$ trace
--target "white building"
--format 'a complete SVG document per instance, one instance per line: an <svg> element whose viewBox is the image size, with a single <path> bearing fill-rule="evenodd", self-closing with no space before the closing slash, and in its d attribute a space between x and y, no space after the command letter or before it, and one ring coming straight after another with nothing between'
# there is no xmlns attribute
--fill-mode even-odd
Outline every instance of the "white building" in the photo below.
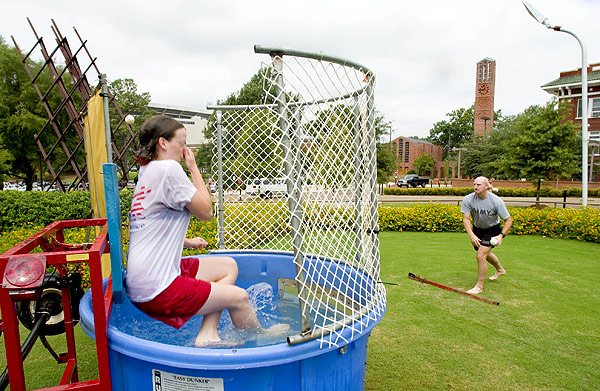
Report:
<svg viewBox="0 0 600 391"><path fill-rule="evenodd" d="M154 111L158 114L166 115L175 119L182 123L186 127L187 133L187 145L191 147L196 147L207 142L204 136L204 130L207 125L208 119L212 114L212 111L208 110L197 110L176 106L151 102L148 106L149 109Z"/></svg>

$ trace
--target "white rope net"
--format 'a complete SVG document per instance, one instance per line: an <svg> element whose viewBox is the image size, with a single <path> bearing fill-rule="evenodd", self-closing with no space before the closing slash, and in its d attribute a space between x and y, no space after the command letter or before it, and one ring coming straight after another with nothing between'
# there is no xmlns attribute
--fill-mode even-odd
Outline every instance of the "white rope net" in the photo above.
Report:
<svg viewBox="0 0 600 391"><path fill-rule="evenodd" d="M221 241L223 249L260 249L293 251L296 268L296 283L304 320L310 323L310 337L320 339L326 346L343 346L374 323L385 311L385 289L380 282L376 186L376 172L373 93L374 78L370 72L333 62L297 56L275 56L272 63L262 65L264 105L244 107L220 106L222 181L223 187ZM214 151L214 172L218 172L218 151Z"/></svg>

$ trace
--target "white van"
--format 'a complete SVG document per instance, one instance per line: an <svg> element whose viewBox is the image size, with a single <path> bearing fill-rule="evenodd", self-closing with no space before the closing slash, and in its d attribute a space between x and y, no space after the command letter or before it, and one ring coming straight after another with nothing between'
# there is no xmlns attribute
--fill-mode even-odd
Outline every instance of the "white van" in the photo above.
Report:
<svg viewBox="0 0 600 391"><path fill-rule="evenodd" d="M260 180L259 193L261 197L266 198L271 198L275 195L282 194L287 194L286 178L276 178L272 179L264 178Z"/></svg>
<svg viewBox="0 0 600 391"><path fill-rule="evenodd" d="M260 193L260 186L261 180L259 179L251 179L246 185L245 191L247 194L256 195Z"/></svg>

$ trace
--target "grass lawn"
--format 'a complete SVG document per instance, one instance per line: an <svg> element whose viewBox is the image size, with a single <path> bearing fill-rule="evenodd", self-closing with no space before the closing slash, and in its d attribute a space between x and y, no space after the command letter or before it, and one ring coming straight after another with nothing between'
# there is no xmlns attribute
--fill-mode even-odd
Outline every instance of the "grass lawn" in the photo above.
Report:
<svg viewBox="0 0 600 391"><path fill-rule="evenodd" d="M476 279L475 254L465 233L441 233L381 232L380 238L382 281L399 284L387 286L388 305L385 317L373 331L369 343L365 390L452 390L596 390L600 388L600 267L600 244L531 236L508 236L503 245L494 250L509 273L495 282L487 281L482 295L500 302L498 307L406 278L410 272L439 283L466 290L474 286Z"/></svg>
<svg viewBox="0 0 600 391"><path fill-rule="evenodd" d="M380 237L382 280L396 285L386 285L388 301L386 315L372 333L369 342L365 390L596 390L600 388L600 268L600 244L546 238L539 236L508 236L503 245L494 250L509 273L495 282L486 282L483 295L501 303L495 306L409 279L407 275L411 272L433 281L461 289L470 289L476 282L475 254L465 233L381 232ZM24 365L28 389L57 385L65 365L57 365L38 341ZM81 380L97 377L95 346L78 325L76 334ZM64 352L64 335L50 337L52 346L59 352ZM6 366L2 337L0 356L0 371ZM28 333L24 330L22 334L23 340Z"/></svg>

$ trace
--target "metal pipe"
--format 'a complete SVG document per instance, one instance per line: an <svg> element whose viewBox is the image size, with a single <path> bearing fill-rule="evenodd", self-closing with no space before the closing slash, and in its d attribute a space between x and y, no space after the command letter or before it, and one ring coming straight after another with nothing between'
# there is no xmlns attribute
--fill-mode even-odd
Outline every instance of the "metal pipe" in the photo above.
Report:
<svg viewBox="0 0 600 391"><path fill-rule="evenodd" d="M575 33L560 26L553 26L548 22L547 18L538 11L530 4L526 1L523 1L523 4L531 16L544 26L552 30L566 33L574 37L579 43L581 50L582 67L581 70L582 110L582 128L581 132L582 136L582 205L587 207L588 199L588 147L589 143L588 126L588 88L587 65L587 50L584 41Z"/></svg>
<svg viewBox="0 0 600 391"><path fill-rule="evenodd" d="M379 244L378 239L379 227L378 222L377 179L376 145L374 104L374 93L373 88L374 80L370 78L367 90L367 114L368 112L366 134L369 146L369 157L368 166L370 170L370 186L371 184L370 195L371 211L370 215L371 221L371 226L369 234L372 241L372 255L374 259L378 260L379 252Z"/></svg>
<svg viewBox="0 0 600 391"><path fill-rule="evenodd" d="M50 314L47 312L43 312L34 325L31 330L29 335L26 339L21 347L21 353L23 362L30 352L33 346L40 334L41 329L44 324L50 319ZM0 390L5 390L9 384L8 371L7 367L0 376Z"/></svg>
<svg viewBox="0 0 600 391"><path fill-rule="evenodd" d="M292 230L292 244L294 255L294 262L296 270L296 279L299 283L299 290L298 295L301 312L301 334L305 334L310 332L311 326L309 318L309 311L307 302L306 279L304 268L303 241L301 226L301 219L302 211L301 200L296 198L294 187L295 180L297 173L295 173L291 147L291 139L288 112L286 105L287 97L284 89L283 66L283 61L281 56L273 56L272 61L276 74L275 78L276 98L279 119L278 121L279 127L282 133L282 143L284 158L284 168L287 179L286 182L288 197L288 204L290 215L290 223Z"/></svg>
<svg viewBox="0 0 600 391"><path fill-rule="evenodd" d="M564 32L574 37L579 43L581 50L581 56L582 66L581 73L582 83L581 87L582 91L582 128L581 132L582 136L582 205L587 207L588 199L588 161L589 145L588 122L588 86L587 63L587 51L586 46L581 37L571 31L559 26L552 28L556 31Z"/></svg>
<svg viewBox="0 0 600 391"><path fill-rule="evenodd" d="M287 102L287 106L291 108L296 107L312 106L325 103L335 102L347 99L351 97L357 97L361 95L366 90L366 86L355 91L347 93L343 95L334 97L307 102ZM263 109L272 109L278 106L275 102L272 104L246 105L208 105L206 110L240 110Z"/></svg>
<svg viewBox="0 0 600 391"><path fill-rule="evenodd" d="M217 180L218 186L218 213L219 235L219 249L225 249L224 228L224 203L223 180L223 163L222 140L222 112L219 110L216 111L217 125L217 145L218 167L218 176Z"/></svg>
<svg viewBox="0 0 600 391"><path fill-rule="evenodd" d="M101 95L103 99L103 108L105 131L106 142L107 156L107 163L113 163L112 144L112 137L110 124L109 107L109 98L107 82L106 74L100 74L99 78L101 83Z"/></svg>
<svg viewBox="0 0 600 391"><path fill-rule="evenodd" d="M321 53L318 54L309 52L286 48L268 47L264 47L259 45L255 45L254 48L255 53L260 54L268 54L272 56L278 56L287 55L331 62L356 69L366 74L369 79L374 73L368 68L356 62L346 59Z"/></svg>
<svg viewBox="0 0 600 391"><path fill-rule="evenodd" d="M354 199L354 218L355 252L356 250L355 261L360 264L362 253L362 242L363 224L361 211L362 191L362 183L361 179L363 171L362 168L362 152L361 147L362 133L360 130L360 111L358 105L358 99L355 98L353 126L354 150L354 168L355 172L354 179L354 186L355 190Z"/></svg>

